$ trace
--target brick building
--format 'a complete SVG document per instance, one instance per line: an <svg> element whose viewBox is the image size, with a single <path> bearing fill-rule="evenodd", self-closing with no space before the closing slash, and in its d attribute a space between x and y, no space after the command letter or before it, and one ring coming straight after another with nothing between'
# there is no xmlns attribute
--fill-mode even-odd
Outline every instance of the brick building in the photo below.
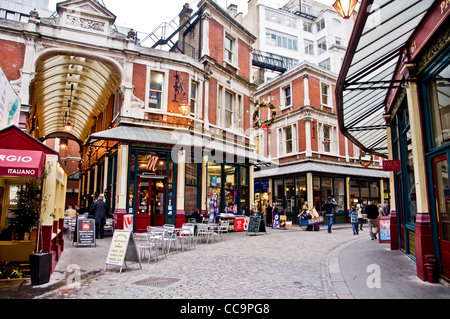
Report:
<svg viewBox="0 0 450 319"><path fill-rule="evenodd" d="M212 0L199 1L196 12L187 6L180 9L179 41L167 51L141 46L134 30L125 30L114 25L115 15L98 1L72 0L57 3L57 12L50 14L40 6L26 14L12 16L11 9L1 11L6 15L0 21L0 65L22 101L19 126L36 138L59 150L69 172L74 164L79 169L78 203L87 208L97 194L104 194L119 228L123 226L122 217L126 212L134 216L134 231L145 231L147 225L182 224L196 208L206 215L211 211L211 197L217 198L218 208L214 213L235 211L239 214L248 213L253 195L253 164L259 160L252 143L250 109L256 86L250 82L251 46L256 38ZM79 150L68 154L59 147L65 142L75 143ZM55 216L56 221L62 219L62 213ZM187 113L185 101L189 106Z"/></svg>

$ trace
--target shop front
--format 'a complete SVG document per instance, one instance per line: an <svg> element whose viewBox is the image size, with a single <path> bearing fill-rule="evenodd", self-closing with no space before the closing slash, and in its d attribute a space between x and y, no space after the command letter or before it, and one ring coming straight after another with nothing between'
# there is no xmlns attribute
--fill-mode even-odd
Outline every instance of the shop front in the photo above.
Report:
<svg viewBox="0 0 450 319"><path fill-rule="evenodd" d="M449 72L450 52L449 23L450 8L445 1L423 0L404 7L404 2L398 0L385 4L378 0L368 1L363 0L360 7L361 12L358 16L336 89L337 104L341 130L367 152L381 155L400 164L398 168L390 173L391 207L390 224L391 249L400 249L416 263L417 277L426 281L430 271L438 271L442 279L450 279L449 193L450 188L448 167L449 149ZM371 21L376 15L379 23L375 26ZM364 130L359 129L364 125Z"/></svg>
<svg viewBox="0 0 450 319"><path fill-rule="evenodd" d="M174 177L176 166L171 158L170 150L154 149L131 147L130 152L128 183L128 197L127 210L135 216L135 228L136 232L143 232L147 231L147 226L160 226L174 223L174 208L175 200Z"/></svg>
<svg viewBox="0 0 450 319"><path fill-rule="evenodd" d="M15 126L10 126L0 131L0 238L0 262L12 261L17 262L28 262L29 254L38 250L51 253L53 270L64 248L63 225L65 194L67 175L58 163L58 153L56 152ZM18 193L24 194L25 187L37 187L36 192L40 193L40 205L38 217L41 221L41 230L39 248L36 241L38 231L35 226L25 229L21 225L30 224L30 218L34 218L31 213L29 218L20 216L20 223L16 223L18 208Z"/></svg>
<svg viewBox="0 0 450 319"><path fill-rule="evenodd" d="M288 220L298 224L298 215L306 201L309 207L314 206L317 211L323 211L323 204L330 195L337 203L334 223L348 223L348 211L352 205L360 204L367 205L368 201L381 202L389 197L388 173L377 169L370 169L314 163L309 162L290 165L255 172L255 200L263 196L265 192L256 193L256 185L267 183L272 186L266 189L272 205L276 205L280 214L285 215Z"/></svg>
<svg viewBox="0 0 450 319"><path fill-rule="evenodd" d="M236 149L223 146L205 139L194 137L183 131L177 132L150 130L145 128L129 127L124 126L92 134L90 138L90 146L105 144L109 141L115 141L114 152L108 156L117 164L112 169L114 185L106 182L106 189L112 194L110 204L114 203L113 213L117 229L123 229L124 215L132 215L134 232L146 232L148 226L161 226L165 224L173 224L178 227L185 223L196 210L206 219L218 221L251 214L252 209L250 202L250 195L253 191L252 169L253 153L236 153ZM102 164L103 159L99 158L97 166ZM94 170L92 164L86 171Z"/></svg>

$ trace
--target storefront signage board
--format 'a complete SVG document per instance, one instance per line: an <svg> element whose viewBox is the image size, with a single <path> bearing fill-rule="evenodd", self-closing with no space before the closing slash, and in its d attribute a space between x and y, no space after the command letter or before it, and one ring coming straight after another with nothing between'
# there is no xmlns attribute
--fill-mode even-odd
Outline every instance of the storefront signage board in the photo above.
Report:
<svg viewBox="0 0 450 319"><path fill-rule="evenodd" d="M383 160L383 171L400 171L401 169L400 164L400 160Z"/></svg>
<svg viewBox="0 0 450 319"><path fill-rule="evenodd" d="M131 231L125 230L120 230L116 229L114 232L110 247L105 265L105 271L107 266L108 265L112 265L119 266L121 272L124 265L126 266L126 261L138 262L141 269L142 268L139 255Z"/></svg>

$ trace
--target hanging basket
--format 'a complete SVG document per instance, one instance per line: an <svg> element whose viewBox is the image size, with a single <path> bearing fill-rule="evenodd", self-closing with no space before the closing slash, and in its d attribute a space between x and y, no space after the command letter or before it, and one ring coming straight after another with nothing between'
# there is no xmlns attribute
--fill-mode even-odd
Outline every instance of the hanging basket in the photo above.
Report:
<svg viewBox="0 0 450 319"><path fill-rule="evenodd" d="M253 126L256 130L260 128L269 130L271 125L274 123L276 115L276 109L274 105L272 103L268 102L262 102L264 103L257 104L254 110L253 115ZM258 116L260 108L266 108L266 107L270 109L270 114L271 114L268 120L261 122Z"/></svg>

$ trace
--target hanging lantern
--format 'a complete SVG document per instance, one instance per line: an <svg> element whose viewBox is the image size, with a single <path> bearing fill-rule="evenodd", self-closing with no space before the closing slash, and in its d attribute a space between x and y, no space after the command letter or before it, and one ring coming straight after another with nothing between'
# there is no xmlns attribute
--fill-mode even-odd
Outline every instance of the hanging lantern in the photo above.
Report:
<svg viewBox="0 0 450 319"><path fill-rule="evenodd" d="M73 128L73 126L70 121L69 119L64 126L64 130L66 133L70 133Z"/></svg>
<svg viewBox="0 0 450 319"><path fill-rule="evenodd" d="M187 100L185 95L184 93L181 101L179 105L179 108L182 115L187 116L190 114L190 105Z"/></svg>
<svg viewBox="0 0 450 319"><path fill-rule="evenodd" d="M340 15L345 19L349 19L351 16L355 8L358 1L356 0L337 0L333 5L333 6Z"/></svg>

